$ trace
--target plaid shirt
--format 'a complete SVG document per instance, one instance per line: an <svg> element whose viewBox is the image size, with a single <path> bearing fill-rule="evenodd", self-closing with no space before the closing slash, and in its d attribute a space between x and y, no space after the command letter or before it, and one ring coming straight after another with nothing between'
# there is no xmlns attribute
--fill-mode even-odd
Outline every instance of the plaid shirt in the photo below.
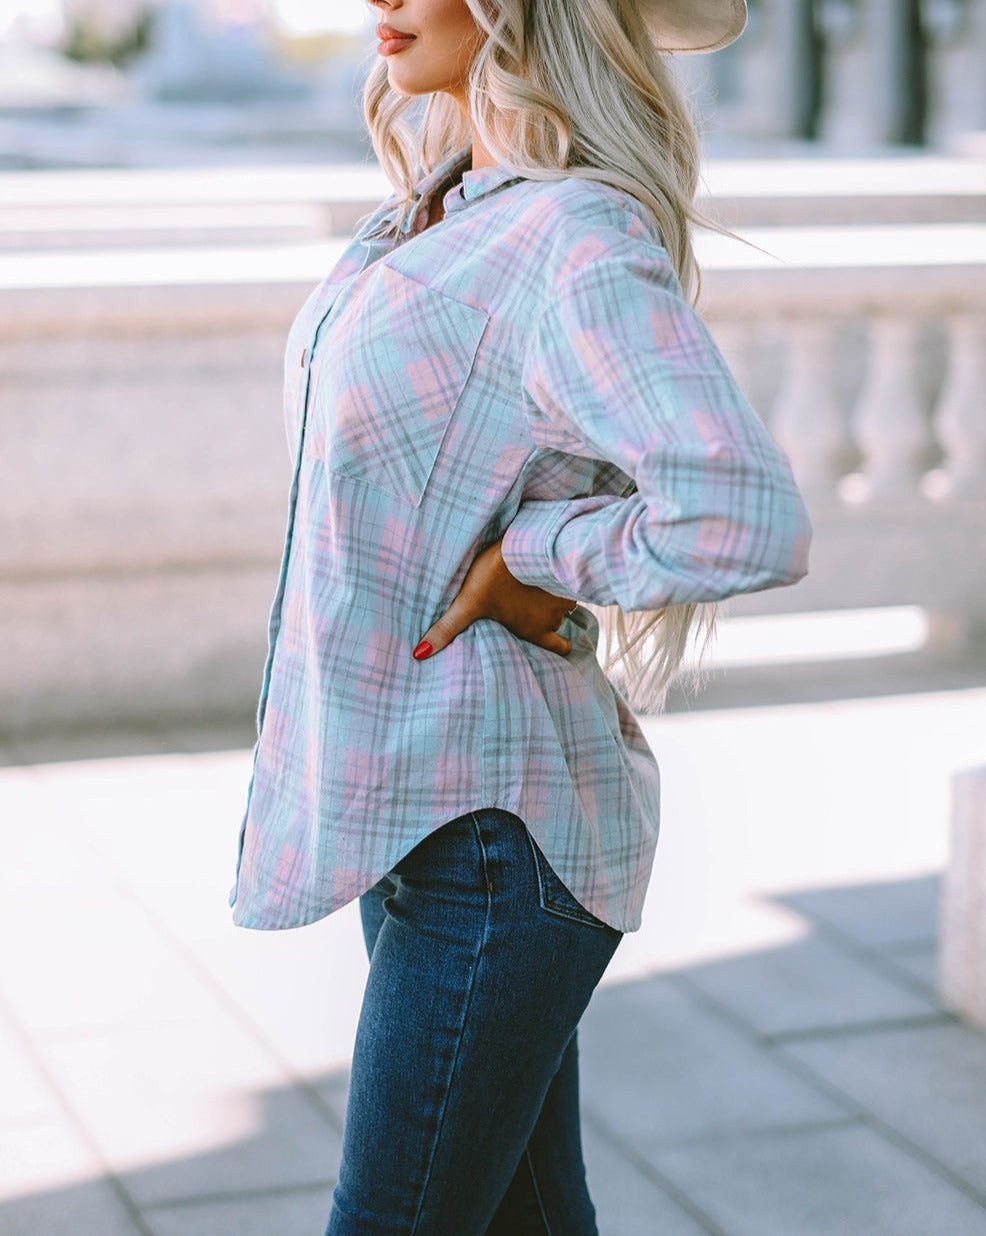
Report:
<svg viewBox="0 0 986 1236"><path fill-rule="evenodd" d="M790 584L804 575L811 527L788 465L737 387L704 324L684 299L664 249L637 200L613 187L576 178L549 182L517 177L496 166L467 170L444 196L445 219L425 229L431 196L471 162L467 146L422 179L399 238L385 233L398 212L395 194L369 217L292 325L286 352L286 419L295 465L285 549L271 616L252 773L231 902L238 925L273 930L322 918L368 889L432 829L475 808L498 807L521 816L557 874L581 904L617 930L637 929L659 830L658 766L629 708L596 661L597 622L582 606L560 628L574 643L567 657L524 641L493 620L478 620L430 660L411 659L418 638L450 604L476 554L503 535L503 557L515 577L555 594L633 611Z"/></svg>

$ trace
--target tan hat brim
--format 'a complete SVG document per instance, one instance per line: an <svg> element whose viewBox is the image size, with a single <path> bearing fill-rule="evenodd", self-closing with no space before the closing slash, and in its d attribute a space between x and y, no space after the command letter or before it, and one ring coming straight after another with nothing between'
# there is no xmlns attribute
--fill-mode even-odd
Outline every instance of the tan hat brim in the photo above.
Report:
<svg viewBox="0 0 986 1236"><path fill-rule="evenodd" d="M709 52L723 47L735 40L744 30L747 20L747 6L745 0L641 0L644 20L653 41L661 52Z"/></svg>

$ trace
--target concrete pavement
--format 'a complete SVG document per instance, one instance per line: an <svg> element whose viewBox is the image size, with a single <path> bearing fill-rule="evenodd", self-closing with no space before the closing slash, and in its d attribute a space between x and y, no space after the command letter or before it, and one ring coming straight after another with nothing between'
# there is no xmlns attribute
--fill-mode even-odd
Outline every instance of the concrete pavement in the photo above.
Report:
<svg viewBox="0 0 986 1236"><path fill-rule="evenodd" d="M587 1160L603 1236L982 1236L986 1231L986 1036L947 1016L934 996L938 874L946 860L950 774L986 760L986 688L971 687L871 698L679 712L646 723L665 776L662 836L643 929L625 938L583 1022L582 1059ZM237 826L249 771L249 730L196 733L186 727L9 746L0 752L0 1229L4 1236L316 1236L323 1228L338 1158L349 1054L365 970L355 906L297 932L253 933L231 927L226 903Z"/></svg>

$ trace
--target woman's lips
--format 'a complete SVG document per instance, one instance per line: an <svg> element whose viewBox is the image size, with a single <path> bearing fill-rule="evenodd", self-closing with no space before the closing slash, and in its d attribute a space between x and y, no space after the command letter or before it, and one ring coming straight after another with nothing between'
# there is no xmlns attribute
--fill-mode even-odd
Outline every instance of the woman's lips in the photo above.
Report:
<svg viewBox="0 0 986 1236"><path fill-rule="evenodd" d="M399 37L384 37L378 44L377 51L384 55L389 55L399 51L410 44L414 40L415 36L403 36Z"/></svg>

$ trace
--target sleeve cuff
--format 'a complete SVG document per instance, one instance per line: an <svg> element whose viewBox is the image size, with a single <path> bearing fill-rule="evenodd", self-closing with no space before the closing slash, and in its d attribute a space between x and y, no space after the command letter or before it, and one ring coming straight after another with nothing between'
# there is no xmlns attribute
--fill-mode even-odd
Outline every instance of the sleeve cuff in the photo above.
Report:
<svg viewBox="0 0 986 1236"><path fill-rule="evenodd" d="M550 557L554 539L571 502L562 501L529 501L522 505L505 531L501 544L502 557L512 575L522 583L541 588L556 595L565 595L570 590L553 574Z"/></svg>

